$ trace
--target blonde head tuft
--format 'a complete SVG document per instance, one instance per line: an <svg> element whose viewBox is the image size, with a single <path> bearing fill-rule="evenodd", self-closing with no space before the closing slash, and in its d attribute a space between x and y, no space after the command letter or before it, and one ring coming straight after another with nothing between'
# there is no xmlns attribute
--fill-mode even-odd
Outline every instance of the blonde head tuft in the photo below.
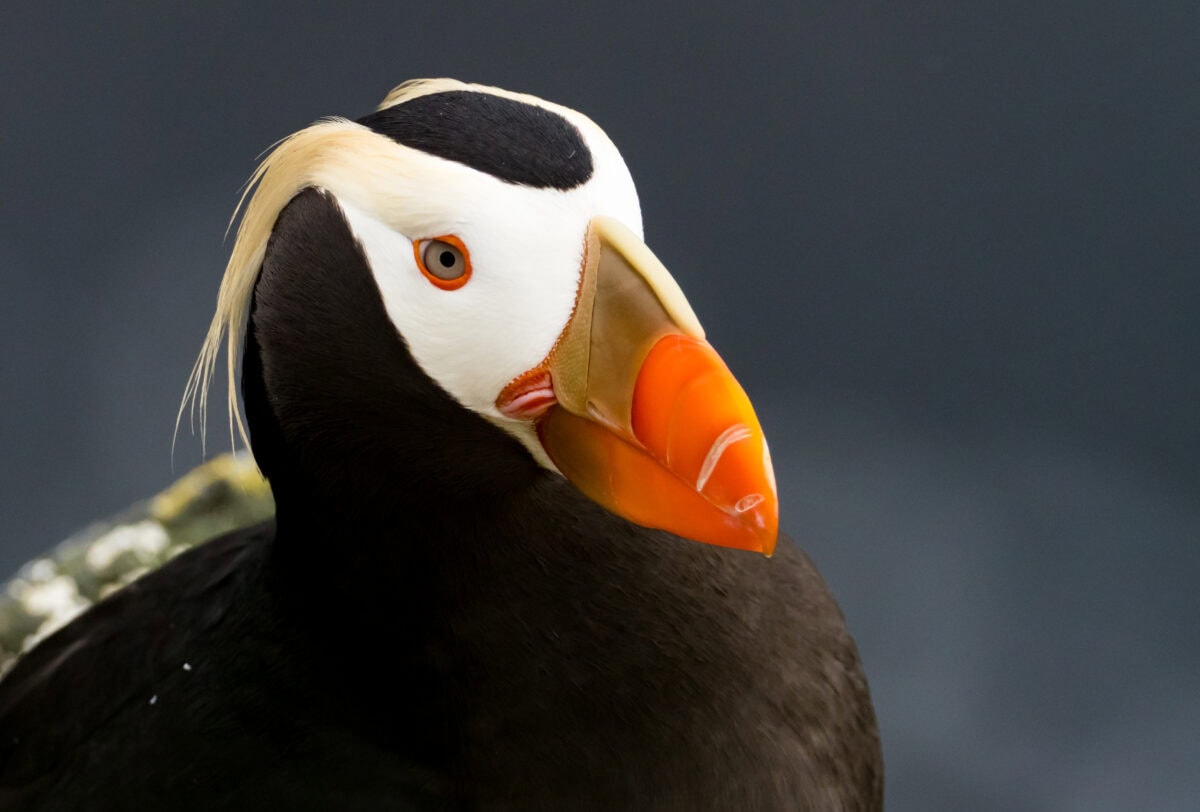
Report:
<svg viewBox="0 0 1200 812"><path fill-rule="evenodd" d="M224 343L227 386L227 407L231 444L236 445L236 435L249 448L248 432L238 402L237 372L252 294L265 254L267 243L279 214L298 193L309 186L326 190L338 198L379 214L384 220L397 219L394 214L420 200L420 180L413 169L412 150L343 117L322 120L278 142L249 178L229 225L241 215L234 244L219 290L216 311L190 375L177 416L176 431L186 409L194 428L198 415L203 448L206 442L207 406L210 389ZM444 78L406 81L391 91L377 109L385 109L425 95L454 90L469 90L503 96L579 116L579 114L529 95Z"/></svg>

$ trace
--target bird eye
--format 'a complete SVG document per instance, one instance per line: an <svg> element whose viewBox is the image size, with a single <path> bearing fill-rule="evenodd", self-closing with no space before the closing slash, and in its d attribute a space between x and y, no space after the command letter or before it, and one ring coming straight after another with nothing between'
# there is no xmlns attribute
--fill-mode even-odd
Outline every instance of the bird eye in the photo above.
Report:
<svg viewBox="0 0 1200 812"><path fill-rule="evenodd" d="M465 246L456 236L442 236L414 243L414 253L422 273L436 286L445 290L454 290L465 284L471 273L469 255Z"/></svg>

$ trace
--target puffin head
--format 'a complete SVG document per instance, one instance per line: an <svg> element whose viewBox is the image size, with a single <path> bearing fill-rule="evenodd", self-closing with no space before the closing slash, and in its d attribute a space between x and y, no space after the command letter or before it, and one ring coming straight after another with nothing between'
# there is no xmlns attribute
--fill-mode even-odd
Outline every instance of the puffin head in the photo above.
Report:
<svg viewBox="0 0 1200 812"><path fill-rule="evenodd" d="M583 114L530 96L441 78L403 83L375 111L357 121L325 119L283 140L255 171L212 323L185 396L200 402L201 418L222 342L226 343L230 423L250 442L236 398L236 368L243 342L257 392L245 393L256 457L275 484L261 435L272 433L296 455L323 436L339 435L343 454L382 453L387 444L362 431L359 444L345 440L367 417L436 442L451 432L498 435L527 462L567 479L592 500L632 522L707 543L772 553L777 535L778 504L768 447L750 401L711 345L677 283L643 242L639 202L629 170L605 132ZM337 413L340 430L321 422ZM310 405L322 400L321 420ZM322 202L301 212L303 200Z"/></svg>

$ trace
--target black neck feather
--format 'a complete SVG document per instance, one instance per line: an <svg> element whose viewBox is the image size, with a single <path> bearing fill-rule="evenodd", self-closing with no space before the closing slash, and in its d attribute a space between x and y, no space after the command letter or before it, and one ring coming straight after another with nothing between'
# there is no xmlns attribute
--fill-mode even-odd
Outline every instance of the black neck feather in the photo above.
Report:
<svg viewBox="0 0 1200 812"><path fill-rule="evenodd" d="M310 189L300 193L278 217L256 285L243 364L243 394L255 457L274 488L281 519L320 512L365 518L381 512L409 516L468 501L485 504L525 486L540 470L519 443L478 415L462 407L417 365L386 313L372 271L335 202L325 193Z"/></svg>

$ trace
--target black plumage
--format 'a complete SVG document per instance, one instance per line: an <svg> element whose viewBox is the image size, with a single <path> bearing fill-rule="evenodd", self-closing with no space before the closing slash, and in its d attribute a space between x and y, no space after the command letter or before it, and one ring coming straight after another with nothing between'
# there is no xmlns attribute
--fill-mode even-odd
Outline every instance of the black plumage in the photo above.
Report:
<svg viewBox="0 0 1200 812"><path fill-rule="evenodd" d="M588 181L593 173L592 156L578 129L561 115L536 105L484 92L453 90L421 96L402 104L386 107L358 119L359 123L399 143L442 158L460 163L508 182L537 188L572 189Z"/></svg>
<svg viewBox="0 0 1200 812"><path fill-rule="evenodd" d="M515 439L452 399L418 367L387 316L367 263L334 201L311 188L297 196L278 218L257 283L243 363L243 392L254 452L276 495L276 522L224 537L183 555L103 602L39 645L0 683L0 808L9 809L384 809L879 809L882 774L875 720L853 642L826 587L802 551L784 539L773 558L676 539L617 518L538 465Z"/></svg>

